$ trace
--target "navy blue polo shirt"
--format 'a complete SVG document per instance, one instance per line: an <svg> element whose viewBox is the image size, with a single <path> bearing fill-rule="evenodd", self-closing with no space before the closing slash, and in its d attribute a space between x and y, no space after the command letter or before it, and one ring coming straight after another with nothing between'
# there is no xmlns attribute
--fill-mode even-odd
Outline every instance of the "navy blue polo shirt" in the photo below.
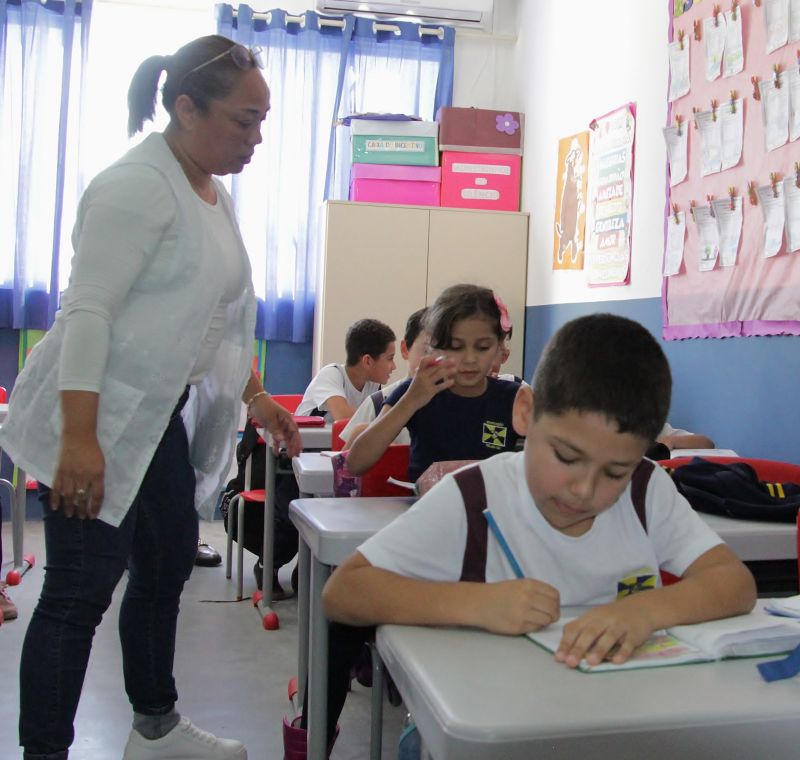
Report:
<svg viewBox="0 0 800 760"><path fill-rule="evenodd" d="M407 425L411 439L408 478L414 482L433 462L466 459L482 460L500 452L514 450L519 438L512 427L512 412L514 400L520 387L519 383L489 377L486 391L479 397L463 397L446 390L439 393L425 406L411 417ZM401 399L411 383L409 379L399 385L385 402L393 406Z"/></svg>

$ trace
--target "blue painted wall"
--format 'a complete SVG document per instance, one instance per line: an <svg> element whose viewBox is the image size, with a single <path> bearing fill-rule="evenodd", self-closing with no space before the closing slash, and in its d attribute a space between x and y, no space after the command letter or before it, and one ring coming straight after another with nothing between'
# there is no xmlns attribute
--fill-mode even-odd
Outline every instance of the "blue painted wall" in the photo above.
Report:
<svg viewBox="0 0 800 760"><path fill-rule="evenodd" d="M530 380L545 343L563 323L576 317L601 311L614 313L639 321L659 339L671 364L674 382L672 406L669 420L674 426L708 434L720 448L729 448L744 456L800 463L800 402L798 398L798 381L800 377L800 336L661 341L662 312L659 298L580 303L528 307L526 311L525 355L525 377Z"/></svg>

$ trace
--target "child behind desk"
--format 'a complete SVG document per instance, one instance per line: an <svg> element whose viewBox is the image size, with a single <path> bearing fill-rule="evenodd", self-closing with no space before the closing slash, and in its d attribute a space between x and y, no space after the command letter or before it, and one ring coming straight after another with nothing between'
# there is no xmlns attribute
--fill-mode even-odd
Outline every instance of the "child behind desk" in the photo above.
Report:
<svg viewBox="0 0 800 760"><path fill-rule="evenodd" d="M752 575L677 492L668 474L642 456L663 427L670 401L671 379L667 360L653 337L639 324L617 316L598 314L577 319L560 328L544 353L531 387L523 386L515 401L514 424L518 434L526 434L525 451L497 456L446 477L405 514L362 545L333 575L324 589L324 607L329 619L352 626L369 626L381 623L470 626L508 635L538 630L559 618L561 606L592 604L593 608L566 626L556 659L574 668L584 656L593 665L607 657L620 664L657 629L745 613L755 605L755 587ZM509 544L506 552L487 526L483 509L488 508ZM658 574L661 567L682 578L678 583L662 588ZM519 562L518 573L508 559L510 554Z"/></svg>
<svg viewBox="0 0 800 760"><path fill-rule="evenodd" d="M502 341L511 327L507 313L491 290L473 285L457 285L444 290L428 310L424 324L435 354L422 358L413 378L407 379L389 396L377 418L354 441L348 455L348 470L358 475L372 466L404 427L408 428L411 439L409 478L416 479L432 462L459 459L484 459L504 451L513 451L519 437L512 424L514 400L520 387L517 383L487 377ZM328 676L329 744L333 741L336 722L344 704L351 670L365 642L371 638L374 629L333 624L329 632L329 672ZM298 723L284 720L284 748L286 760L298 760L305 757L306 706Z"/></svg>
<svg viewBox="0 0 800 760"><path fill-rule="evenodd" d="M346 465L351 473L358 475L371 468L404 427L408 429L411 438L408 476L413 482L434 462L447 460L484 459L501 452L513 450L519 437L512 424L512 411L519 384L488 376L500 346L511 327L507 312L491 290L474 285L462 284L446 288L428 309L425 325L429 333L432 355L422 358L414 376L401 383L385 401L378 417L351 445Z"/></svg>

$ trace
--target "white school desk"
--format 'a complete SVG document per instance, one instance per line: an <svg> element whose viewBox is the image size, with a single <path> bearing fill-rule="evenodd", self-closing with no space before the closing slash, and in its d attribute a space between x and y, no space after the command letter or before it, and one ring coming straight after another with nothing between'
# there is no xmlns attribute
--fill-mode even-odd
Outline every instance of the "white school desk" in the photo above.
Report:
<svg viewBox="0 0 800 760"><path fill-rule="evenodd" d="M299 531L298 590L298 684L302 703L305 675L308 671L308 760L326 760L326 742L328 629L321 602L322 589L334 566L340 564L364 541L408 509L414 501L414 497L369 497L365 498L306 498L292 501L289 510L290 518ZM378 684L374 684L373 694L379 701L383 693ZM380 737L379 732L372 739L379 747Z"/></svg>
<svg viewBox="0 0 800 760"><path fill-rule="evenodd" d="M333 471L331 457L317 452L304 452L292 459L292 466L299 489L300 497L312 496L316 497L323 496L331 496L333 492Z"/></svg>
<svg viewBox="0 0 800 760"><path fill-rule="evenodd" d="M418 727L425 747L434 760L637 760L782 759L797 758L800 751L800 678L765 683L750 659L610 673L584 674L554 662L552 655L523 637L498 636L479 631L384 625L378 629L377 648Z"/></svg>
<svg viewBox="0 0 800 760"><path fill-rule="evenodd" d="M262 557L262 564L265 569L265 578L271 578L274 553L274 530L275 486L278 458L273 449L273 442L272 435L264 429L258 429L265 442L266 457L265 476L265 506ZM323 426L299 427L303 450L321 450L330 449L332 436L332 426L327 424ZM269 580L263 584L262 593L262 611L266 613L272 608L272 584ZM246 475L246 482L249 483L249 470Z"/></svg>
<svg viewBox="0 0 800 760"><path fill-rule="evenodd" d="M0 485L5 486L9 497L12 528L12 542L13 564L14 569L22 569L24 530L26 515L26 473L18 467L17 474L17 483L16 490L10 481L0 481ZM8 414L8 404L3 402L0 406L0 426Z"/></svg>

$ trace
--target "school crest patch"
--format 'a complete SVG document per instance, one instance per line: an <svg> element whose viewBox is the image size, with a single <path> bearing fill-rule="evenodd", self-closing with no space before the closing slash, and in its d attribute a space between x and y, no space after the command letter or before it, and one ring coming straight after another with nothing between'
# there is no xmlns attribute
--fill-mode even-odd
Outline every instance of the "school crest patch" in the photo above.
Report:
<svg viewBox="0 0 800 760"><path fill-rule="evenodd" d="M651 568L643 568L617 582L617 600L638 592L656 588L657 584L657 575L653 572Z"/></svg>
<svg viewBox="0 0 800 760"><path fill-rule="evenodd" d="M505 449L508 430L506 425L496 422L486 421L483 423L482 442L485 446L494 449Z"/></svg>

